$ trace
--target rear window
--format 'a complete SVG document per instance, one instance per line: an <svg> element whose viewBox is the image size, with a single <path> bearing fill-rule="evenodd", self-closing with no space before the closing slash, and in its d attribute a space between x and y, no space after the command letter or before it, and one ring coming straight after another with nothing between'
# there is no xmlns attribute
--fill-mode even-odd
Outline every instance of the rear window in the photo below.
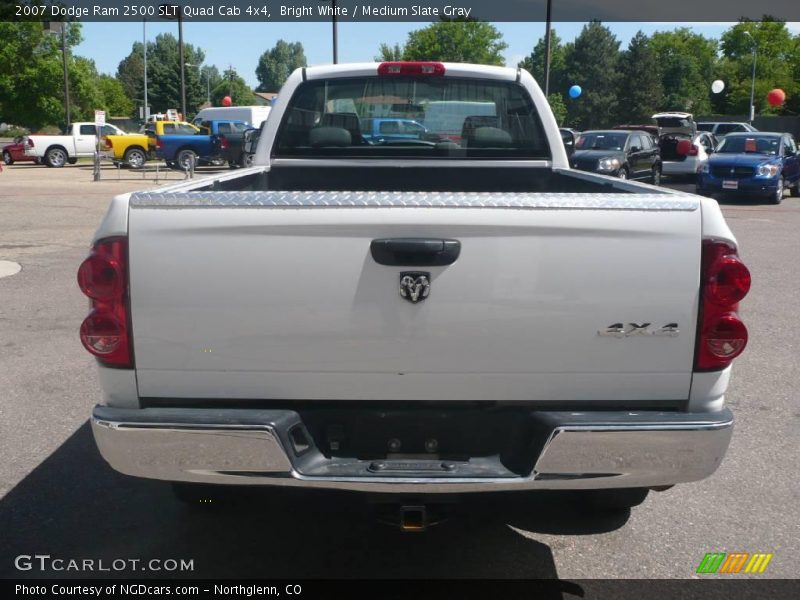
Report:
<svg viewBox="0 0 800 600"><path fill-rule="evenodd" d="M387 158L477 158L550 159L550 151L539 117L525 89L517 83L443 77L380 77L375 76L305 82L299 87L290 101L282 121L273 153L278 157L349 156ZM372 135L374 119L388 119L379 123L379 136Z"/></svg>
<svg viewBox="0 0 800 600"><path fill-rule="evenodd" d="M723 153L754 153L772 155L777 155L780 148L780 137L776 136L740 135L724 137L716 152Z"/></svg>
<svg viewBox="0 0 800 600"><path fill-rule="evenodd" d="M714 128L714 123L698 123L696 128L700 131L703 131L712 132Z"/></svg>

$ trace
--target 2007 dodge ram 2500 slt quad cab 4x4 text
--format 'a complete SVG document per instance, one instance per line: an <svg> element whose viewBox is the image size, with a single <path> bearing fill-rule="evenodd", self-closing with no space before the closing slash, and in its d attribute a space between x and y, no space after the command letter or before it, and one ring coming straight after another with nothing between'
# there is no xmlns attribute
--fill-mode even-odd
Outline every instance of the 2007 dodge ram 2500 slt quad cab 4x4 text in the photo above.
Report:
<svg viewBox="0 0 800 600"><path fill-rule="evenodd" d="M650 489L703 479L717 470L729 443L734 419L724 400L733 360L746 346L747 332L736 311L750 284L750 273L737 255L737 244L714 200L571 169L557 124L538 85L526 70L461 64L400 62L302 68L291 74L264 129L252 168L114 198L77 277L93 308L79 330L85 348L97 358L104 401L93 410L92 429L102 457L121 473L174 482L184 498L194 484L290 486L415 495L512 490L574 489L608 506L636 505ZM365 140L361 119L410 114L427 130L423 139ZM425 105L452 102L463 121L459 138L438 134L424 118ZM461 115L465 103L482 104L477 115Z"/></svg>

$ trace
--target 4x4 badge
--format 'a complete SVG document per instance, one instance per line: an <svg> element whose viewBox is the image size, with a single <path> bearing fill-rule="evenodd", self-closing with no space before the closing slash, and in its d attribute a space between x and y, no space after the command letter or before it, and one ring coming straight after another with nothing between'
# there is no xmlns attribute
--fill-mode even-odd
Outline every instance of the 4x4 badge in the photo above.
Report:
<svg viewBox="0 0 800 600"><path fill-rule="evenodd" d="M680 334L678 323L669 323L657 329L651 329L651 323L644 322L642 323L628 322L630 323L615 323L610 325L604 330L599 330L598 335L606 337L623 338L639 336L656 336L675 337Z"/></svg>
<svg viewBox="0 0 800 600"><path fill-rule="evenodd" d="M400 283L399 290L401 297L415 304L425 299L429 295L431 286L430 279L430 273L426 272L400 272Z"/></svg>

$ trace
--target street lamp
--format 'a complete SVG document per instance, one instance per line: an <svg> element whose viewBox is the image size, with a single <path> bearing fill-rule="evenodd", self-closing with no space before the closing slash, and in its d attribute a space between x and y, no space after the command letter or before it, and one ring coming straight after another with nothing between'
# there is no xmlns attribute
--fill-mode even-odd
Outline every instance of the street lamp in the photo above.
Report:
<svg viewBox="0 0 800 600"><path fill-rule="evenodd" d="M67 45L68 21L54 22L44 23L45 29L51 33L61 34L61 43L63 67L64 89L64 104L65 108L66 128L70 125L71 117L68 66L68 49Z"/></svg>
<svg viewBox="0 0 800 600"><path fill-rule="evenodd" d="M750 104L749 123L752 124L755 115L754 106L754 98L755 84L756 72L757 50L757 42L754 36L748 31L744 31L745 35L751 38L753 44L752 48L753 56L752 74L751 87Z"/></svg>
<svg viewBox="0 0 800 600"><path fill-rule="evenodd" d="M186 101L185 78L185 61L183 37L183 29L182 6L178 5L162 4L159 9L159 14L162 18L170 20L177 19L178 23L179 41L179 55L180 77L181 101L181 110L182 118L186 119Z"/></svg>
<svg viewBox="0 0 800 600"><path fill-rule="evenodd" d="M549 82L550 74L551 52L551 31L552 21L551 17L552 9L552 0L547 0L546 19L545 53L544 78L544 93L546 97L549 95Z"/></svg>
<svg viewBox="0 0 800 600"><path fill-rule="evenodd" d="M197 68L199 73L201 77L201 83L204 75L207 82L207 101L209 105L211 104L210 91L210 77L207 71L203 73L201 65L194 64L190 63L185 63L185 66L189 67L193 67Z"/></svg>

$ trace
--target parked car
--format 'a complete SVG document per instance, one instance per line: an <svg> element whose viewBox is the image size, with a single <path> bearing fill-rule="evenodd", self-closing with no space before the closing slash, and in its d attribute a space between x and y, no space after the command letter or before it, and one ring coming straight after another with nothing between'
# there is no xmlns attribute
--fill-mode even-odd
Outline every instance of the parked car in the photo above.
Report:
<svg viewBox="0 0 800 600"><path fill-rule="evenodd" d="M175 165L182 170L189 170L192 164L197 165L202 161L209 162L222 159L223 145L216 138L220 133L241 138L247 126L243 121L231 121L213 120L211 121L201 121L202 128L192 125L185 126L181 132L169 133L165 130L162 134L156 135L155 154L158 158L165 160L169 166Z"/></svg>
<svg viewBox="0 0 800 600"><path fill-rule="evenodd" d="M68 127L66 135L31 135L25 136L23 141L25 153L30 159L38 158L49 167L61 168L66 164L73 164L81 157L93 157L96 150L97 140L96 134L97 130L95 123L85 122L77 122ZM100 127L100 135L127 135L124 131L115 126L107 124Z"/></svg>
<svg viewBox="0 0 800 600"><path fill-rule="evenodd" d="M29 156L25 154L24 136L19 136L14 139L12 143L4 145L2 148L2 154L3 162L7 165L11 165L15 162L33 162L36 164L40 164L41 160L38 156Z"/></svg>
<svg viewBox="0 0 800 600"><path fill-rule="evenodd" d="M80 329L82 344L98 361L103 402L94 408L90 425L101 454L114 469L129 475L173 482L177 498L207 506L219 489L201 484L334 489L389 495L397 501L400 528L420 530L427 526L426 504L438 495L549 489L577 490L587 501L619 509L641 503L649 491L708 477L719 467L731 438L734 420L725 396L733 361L746 347L747 331L736 312L751 280L716 201L570 169L555 117L531 74L521 69L452 63L396 62L371 65L332 65L297 69L289 78L259 140L254 169L114 197L77 277L92 306ZM329 98L350 100L367 114L386 104L383 96L365 104L363 89L385 89L421 106L436 98L491 98L497 125L469 128L463 145L448 142L399 145L364 144L345 126L358 127L345 113L332 113ZM643 143L639 133L612 132L623 139L619 150ZM464 121L476 115L453 110Z"/></svg>
<svg viewBox="0 0 800 600"><path fill-rule="evenodd" d="M652 118L657 122L657 135L662 163L662 171L664 175L673 176L681 176L695 178L699 167L705 164L716 145L716 141L712 133L704 132L698 133L692 114L683 112L656 113Z"/></svg>
<svg viewBox="0 0 800 600"><path fill-rule="evenodd" d="M105 135L101 141L102 157L133 168L142 168L147 161L155 157L156 136L194 134L199 132L198 128L191 124L183 121L160 119L152 119L143 125L138 134L116 135Z"/></svg>
<svg viewBox="0 0 800 600"><path fill-rule="evenodd" d="M571 166L580 170L596 172L624 179L645 179L656 185L660 184L662 168L657 141L652 136L645 132L622 130L583 131L575 144L576 149L570 160Z"/></svg>
<svg viewBox="0 0 800 600"><path fill-rule="evenodd" d="M425 139L428 131L424 126L414 120L398 118L370 118L362 120L361 127L362 135L365 140L371 143L388 143L397 141L412 140L421 140Z"/></svg>
<svg viewBox="0 0 800 600"><path fill-rule="evenodd" d="M723 138L715 152L704 166L699 169L697 183L697 194L706 195L714 194L764 197L770 202L776 204L781 202L787 187L793 197L800 196L800 156L797 145L789 133L747 132L749 133L731 133Z"/></svg>
<svg viewBox="0 0 800 600"><path fill-rule="evenodd" d="M715 137L720 138L730 133L747 132L755 132L759 130L747 122L718 122L704 121L697 123L697 129L700 131L705 131L714 135Z"/></svg>
<svg viewBox="0 0 800 600"><path fill-rule="evenodd" d="M254 128L259 128L268 117L272 107L268 106L233 106L229 107L210 107L201 109L192 121L192 123L199 127L201 122L214 120L229 121L238 121L243 122Z"/></svg>

